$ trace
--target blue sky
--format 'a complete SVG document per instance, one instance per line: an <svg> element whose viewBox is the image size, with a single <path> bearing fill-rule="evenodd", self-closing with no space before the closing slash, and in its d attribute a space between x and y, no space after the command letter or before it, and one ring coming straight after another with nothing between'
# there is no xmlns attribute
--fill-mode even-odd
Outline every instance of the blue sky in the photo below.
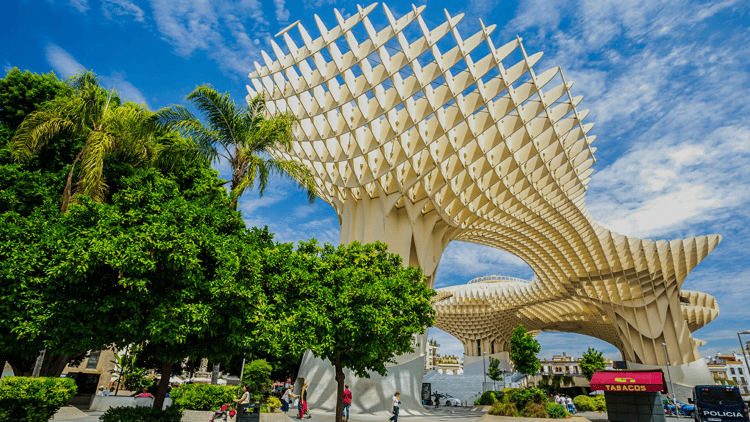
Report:
<svg viewBox="0 0 750 422"><path fill-rule="evenodd" d="M682 0L584 0L567 2L556 0L469 0L465 2L428 1L423 16L431 29L445 21L444 8L452 15L466 14L458 29L466 36L480 30L479 21L499 25L491 38L499 46L520 35L528 53L545 52L537 71L560 65L568 81L574 81L573 94L585 96L578 110L591 109L587 122L593 122L597 161L585 202L594 218L607 228L631 236L654 239L672 239L708 234L722 234L723 242L687 279L682 288L709 293L718 299L722 314L712 323L693 334L709 343L699 349L703 357L721 351L740 350L735 332L750 329L750 272L748 268L750 221L750 4L745 0L701 2ZM105 86L116 88L123 96L154 109L180 103L198 85L209 82L220 91L228 91L237 102L244 101L247 76L263 49L270 53L272 35L299 19L313 37L319 36L313 16L316 12L329 28L335 26L334 6L346 17L357 9L350 1L227 0L21 0L0 3L0 64L7 70L15 66L42 74L52 69L60 76L69 76L84 66L100 75ZM314 237L323 242L339 243L338 219L332 208L320 199L312 207L292 184L279 180L261 198L254 192L245 193L240 205L248 225L268 225L279 241L296 241ZM502 251L455 241L445 251L437 274L436 287L465 283L476 276L499 274L531 279L533 273L523 261ZM599 340L572 334L544 333L539 336L543 358L565 351L576 356L590 345L604 351L608 357L620 358L615 348ZM441 343L443 354L462 354L462 346L448 334L433 328L430 334ZM411 3L386 3L397 18L411 10ZM386 20L380 6L369 16L378 29Z"/></svg>

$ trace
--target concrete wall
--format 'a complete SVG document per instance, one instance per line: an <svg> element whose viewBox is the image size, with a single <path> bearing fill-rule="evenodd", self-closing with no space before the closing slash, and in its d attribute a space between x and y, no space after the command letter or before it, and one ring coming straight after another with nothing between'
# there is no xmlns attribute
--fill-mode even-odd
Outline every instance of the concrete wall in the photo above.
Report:
<svg viewBox="0 0 750 422"><path fill-rule="evenodd" d="M392 398L395 391L399 391L401 403L400 414L424 414L424 408L421 403L421 389L425 360L425 356L421 356L407 362L389 367L386 377L371 372L369 379L355 377L352 371L344 369L345 383L349 385L353 396L350 412L358 414L389 415ZM335 412L337 385L335 378L335 371L330 362L315 358L309 350L303 358L298 377L298 381L294 388L298 392L300 377L309 384L308 389L308 406L311 412L321 411L326 412Z"/></svg>
<svg viewBox="0 0 750 422"><path fill-rule="evenodd" d="M104 412L113 407L152 407L154 399L152 398L146 398L123 396L94 396L89 406L89 411L99 411ZM172 404L171 398L166 398L164 404L163 408L165 408Z"/></svg>
<svg viewBox="0 0 750 422"><path fill-rule="evenodd" d="M674 387L677 399L687 403L687 398L692 398L692 391L694 386L699 385L716 385L713 377L704 359L700 359L689 363L680 365L669 366L669 371ZM664 373L668 388L671 392L672 388L669 383L669 379L666 366L656 366L639 364L628 362L628 368L636 370L645 369L661 369Z"/></svg>

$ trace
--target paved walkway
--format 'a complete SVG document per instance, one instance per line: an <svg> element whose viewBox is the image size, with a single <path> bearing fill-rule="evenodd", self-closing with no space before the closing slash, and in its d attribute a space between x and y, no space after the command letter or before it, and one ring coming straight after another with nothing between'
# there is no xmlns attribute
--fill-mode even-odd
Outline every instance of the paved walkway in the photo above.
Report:
<svg viewBox="0 0 750 422"><path fill-rule="evenodd" d="M449 408L427 408L425 413L420 415L400 415L398 420L406 422L550 422L550 419L520 418L487 415L485 410L480 408L456 407ZM83 411L71 406L60 409L56 415L50 420L54 422L99 422L99 418L104 412L91 412ZM580 412L563 422L607 422L606 412ZM296 420L296 412L291 411L287 414L281 413L270 414L266 413L261 414L261 422L290 422ZM213 411L186 411L181 422L206 422L211 418ZM351 413L349 422L371 422L376 421L385 422L388 417L381 414L365 414L359 415ZM317 422L329 422L335 419L333 413L312 411L310 419L304 421Z"/></svg>

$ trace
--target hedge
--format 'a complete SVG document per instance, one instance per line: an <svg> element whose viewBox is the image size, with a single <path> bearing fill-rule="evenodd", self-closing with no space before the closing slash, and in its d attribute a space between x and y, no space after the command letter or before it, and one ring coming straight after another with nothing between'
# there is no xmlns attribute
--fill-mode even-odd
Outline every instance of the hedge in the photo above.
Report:
<svg viewBox="0 0 750 422"><path fill-rule="evenodd" d="M76 394L77 388L75 381L69 378L50 378L4 377L0 383L0 422L10 421L45 422L49 420L58 409L66 405L68 400Z"/></svg>
<svg viewBox="0 0 750 422"><path fill-rule="evenodd" d="M603 395L599 395L592 397L584 395L579 395L573 399L576 409L580 411L606 411L606 403L605 399Z"/></svg>
<svg viewBox="0 0 750 422"><path fill-rule="evenodd" d="M570 414L563 405L548 402L546 405L546 410L550 418L565 418L571 415Z"/></svg>
<svg viewBox="0 0 750 422"><path fill-rule="evenodd" d="M224 386L201 384L186 384L173 389L170 394L173 403L180 411L189 410L217 410L226 404L231 404L236 397L238 387L234 386Z"/></svg>
<svg viewBox="0 0 750 422"><path fill-rule="evenodd" d="M175 406L173 405L164 410L155 409L148 407L120 407L110 408L99 418L101 422L180 422L182 418L182 412Z"/></svg>
<svg viewBox="0 0 750 422"><path fill-rule="evenodd" d="M496 401L488 413L491 415L504 416L541 418L556 417L550 415L548 411L549 406L546 395L538 389L533 388L513 389L504 389L501 398Z"/></svg>

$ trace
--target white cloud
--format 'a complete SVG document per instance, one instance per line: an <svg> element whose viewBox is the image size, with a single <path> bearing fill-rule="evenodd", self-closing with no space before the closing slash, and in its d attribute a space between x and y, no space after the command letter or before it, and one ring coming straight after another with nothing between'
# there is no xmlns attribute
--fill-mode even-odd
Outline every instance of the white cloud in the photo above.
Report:
<svg viewBox="0 0 750 422"><path fill-rule="evenodd" d="M142 103L148 106L145 95L131 83L127 81L121 73L117 72L112 72L111 76L105 76L101 77L102 85L108 88L114 88L126 99L140 104Z"/></svg>
<svg viewBox="0 0 750 422"><path fill-rule="evenodd" d="M69 0L69 4L80 12L84 13L89 9L88 0Z"/></svg>
<svg viewBox="0 0 750 422"><path fill-rule="evenodd" d="M145 22L144 16L145 14L143 10L136 4L128 0L102 0L102 10L104 15L107 19L112 20L114 15L121 16L126 16L131 15L136 22Z"/></svg>
<svg viewBox="0 0 750 422"><path fill-rule="evenodd" d="M7 72L13 69L15 67L11 65L11 63L6 59L5 59L3 64L3 68L5 72Z"/></svg>
<svg viewBox="0 0 750 422"><path fill-rule="evenodd" d="M290 14L289 10L285 9L285 0L274 0L276 20L280 23L284 23L288 22Z"/></svg>
<svg viewBox="0 0 750 422"><path fill-rule="evenodd" d="M45 48L46 56L47 61L57 73L63 77L70 77L80 70L85 69L85 67L81 64L69 53L60 47L53 43L48 43Z"/></svg>
<svg viewBox="0 0 750 422"><path fill-rule="evenodd" d="M244 0L237 2L207 2L199 0L150 0L154 12L153 16L159 31L167 42L174 46L176 53L183 57L189 57L196 51L205 51L207 55L217 62L222 69L244 75L252 68L252 61L259 59L259 52L247 48L258 39L266 40L270 38L269 23L262 9L262 3L257 0ZM252 39L248 34L254 34Z"/></svg>

